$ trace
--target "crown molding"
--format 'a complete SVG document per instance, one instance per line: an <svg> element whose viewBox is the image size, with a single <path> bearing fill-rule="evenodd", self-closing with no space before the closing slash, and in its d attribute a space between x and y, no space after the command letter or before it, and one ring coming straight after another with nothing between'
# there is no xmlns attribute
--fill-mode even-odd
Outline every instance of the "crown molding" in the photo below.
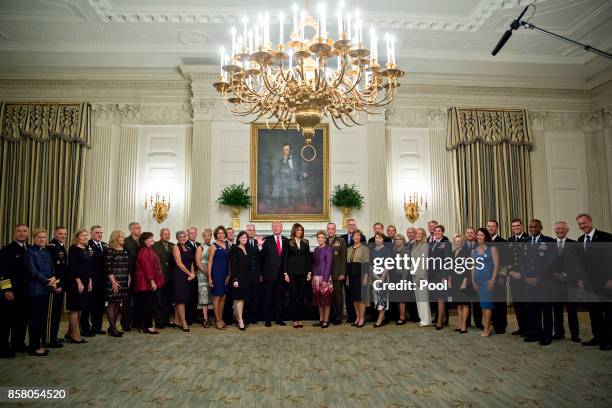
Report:
<svg viewBox="0 0 612 408"><path fill-rule="evenodd" d="M243 15L255 14L261 11L260 7L237 8L227 7L197 7L176 9L176 7L142 7L137 10L127 8L114 8L112 3L106 0L88 0L89 4L103 23L184 24L239 24ZM445 15L421 15L413 13L382 13L376 10L365 9L363 13L364 28L372 25L394 29L436 31L477 32L494 13L500 10L517 8L532 3L542 2L544 0L482 0L470 14L465 16ZM277 14L271 14L271 23L278 24L278 18Z"/></svg>

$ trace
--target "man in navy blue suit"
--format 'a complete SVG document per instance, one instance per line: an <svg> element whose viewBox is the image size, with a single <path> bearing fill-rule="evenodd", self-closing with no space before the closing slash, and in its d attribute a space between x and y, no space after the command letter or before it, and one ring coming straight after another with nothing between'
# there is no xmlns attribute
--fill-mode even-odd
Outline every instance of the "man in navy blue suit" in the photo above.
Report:
<svg viewBox="0 0 612 408"><path fill-rule="evenodd" d="M282 326L286 325L282 318L282 304L284 295L285 283L284 265L285 263L286 250L289 244L289 239L281 235L283 226L279 220L272 222L272 235L266 237L263 241L261 251L261 259L263 283L264 309L266 327L270 327L273 318L275 323Z"/></svg>

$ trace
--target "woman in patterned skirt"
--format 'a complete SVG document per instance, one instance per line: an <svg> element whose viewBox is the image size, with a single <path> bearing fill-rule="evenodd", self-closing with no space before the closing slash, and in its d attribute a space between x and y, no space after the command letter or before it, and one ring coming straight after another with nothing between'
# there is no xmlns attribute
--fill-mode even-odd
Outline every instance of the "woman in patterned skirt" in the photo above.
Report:
<svg viewBox="0 0 612 408"><path fill-rule="evenodd" d="M105 254L105 268L108 278L106 285L107 292L106 297L108 302L107 311L107 317L109 322L108 335L115 337L120 337L124 334L116 329L116 323L119 318L121 303L126 301L131 280L128 270L128 252L123 248L125 235L123 231L116 230L111 233L109 245Z"/></svg>
<svg viewBox="0 0 612 408"><path fill-rule="evenodd" d="M326 244L326 232L321 230L317 232L317 241L319 246L314 249L313 258L313 266L314 276L312 281L313 305L319 307L320 327L326 329L329 325L329 320L330 308L333 301L333 287L331 277L333 262L333 252L331 247Z"/></svg>
<svg viewBox="0 0 612 408"><path fill-rule="evenodd" d="M209 227L202 232L203 244L198 247L196 251L197 268L198 294L198 306L202 311L202 324L204 328L210 328L210 323L208 319L208 307L210 303L210 289L208 279L208 261L210 246L211 246L212 230Z"/></svg>

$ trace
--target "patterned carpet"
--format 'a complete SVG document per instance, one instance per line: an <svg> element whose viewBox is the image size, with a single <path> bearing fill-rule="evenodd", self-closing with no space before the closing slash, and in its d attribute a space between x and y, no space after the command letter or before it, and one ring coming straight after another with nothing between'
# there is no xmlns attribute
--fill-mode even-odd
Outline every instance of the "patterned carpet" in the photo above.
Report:
<svg viewBox="0 0 612 408"><path fill-rule="evenodd" d="M558 341L547 347L525 343L509 334L480 338L476 329L462 336L448 328L438 331L409 324L402 326L388 325L376 330L370 326L358 329L344 325L327 329L314 328L297 329L289 327L266 328L259 324L242 333L235 328L224 331L194 327L189 334L167 328L158 336L130 333L119 339L99 335L84 345L69 345L45 358L37 358L21 355L12 360L3 360L0 375L0 386L41 386L65 388L70 396L64 403L45 403L44 406L133 407L379 407L612 407L612 353L583 347L568 340ZM581 313L582 339L589 339L588 317ZM37 404L23 403L4 406L33 406Z"/></svg>

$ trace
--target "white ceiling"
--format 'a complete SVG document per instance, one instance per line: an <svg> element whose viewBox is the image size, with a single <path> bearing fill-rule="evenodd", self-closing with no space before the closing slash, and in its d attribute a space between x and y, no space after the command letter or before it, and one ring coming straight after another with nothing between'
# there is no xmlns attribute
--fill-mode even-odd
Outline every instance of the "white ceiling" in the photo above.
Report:
<svg viewBox="0 0 612 408"><path fill-rule="evenodd" d="M173 69L182 64L216 64L219 46L230 43L229 28L246 14L254 17L259 10L269 10L273 17L282 9L286 15L291 15L291 1L275 0L250 1L224 0L0 0L0 69L47 68L51 69L102 68L162 68ZM380 32L388 29L397 39L397 58L401 67L411 73L437 75L530 77L535 84L540 77L552 85L554 79L559 87L597 85L610 77L612 62L536 32L522 30L515 33L504 49L494 58L490 54L499 37L528 1L522 0L390 0L381 1L344 0L346 5L359 7L367 29L371 24ZM612 50L612 2L608 0L539 0L537 4L537 11L531 22L544 28L608 51ZM336 0L328 2L329 21L335 35L335 12ZM319 1L306 2L313 13ZM290 19L286 18L285 39L289 35ZM272 24L271 37L277 37L277 24Z"/></svg>

